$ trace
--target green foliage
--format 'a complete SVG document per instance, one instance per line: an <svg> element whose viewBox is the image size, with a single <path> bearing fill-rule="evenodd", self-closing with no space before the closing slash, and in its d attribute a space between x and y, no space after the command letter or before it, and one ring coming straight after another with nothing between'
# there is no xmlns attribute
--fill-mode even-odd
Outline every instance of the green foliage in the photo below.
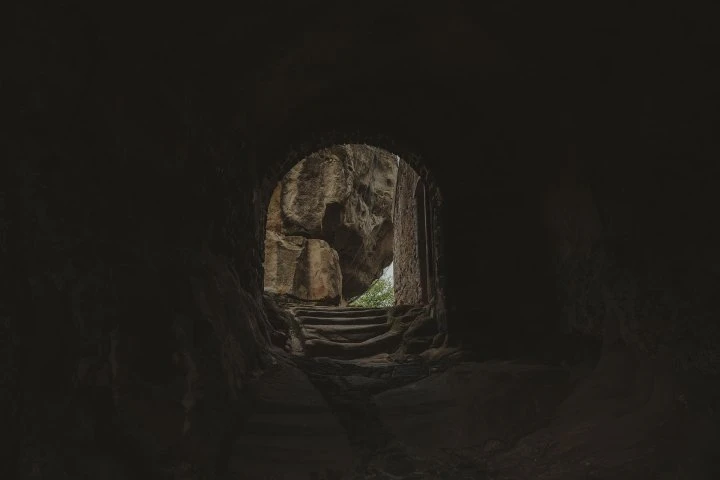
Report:
<svg viewBox="0 0 720 480"><path fill-rule="evenodd" d="M372 284L367 291L349 303L350 306L361 307L369 307L373 308L380 307L388 307L394 305L394 288L392 282L388 279L384 277L380 277Z"/></svg>

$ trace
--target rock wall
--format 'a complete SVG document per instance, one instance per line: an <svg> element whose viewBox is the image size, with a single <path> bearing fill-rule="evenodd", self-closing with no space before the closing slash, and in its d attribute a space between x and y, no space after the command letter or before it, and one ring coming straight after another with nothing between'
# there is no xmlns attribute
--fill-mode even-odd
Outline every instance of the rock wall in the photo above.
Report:
<svg viewBox="0 0 720 480"><path fill-rule="evenodd" d="M268 326L262 300L261 259L257 252L263 237L264 202L252 201L262 195L262 186L247 148L224 141L224 128L196 118L205 103L199 101L191 108L177 99L158 99L152 79L143 86L123 78L125 70L96 57L94 80L86 84L85 59L72 55L85 50L87 41L66 33L85 28L66 17L52 43L45 30L30 34L41 45L62 44L53 62L61 66L77 61L80 69L69 69L57 79L51 73L19 92L42 91L44 100L17 117L10 153L1 168L0 272L0 426L0 478L43 478L48 479L215 478L218 453L242 412L243 391L248 381L268 364ZM80 84L84 94L77 98L74 88ZM182 125L171 111L184 114ZM141 62L143 48L132 57Z"/></svg>
<svg viewBox="0 0 720 480"><path fill-rule="evenodd" d="M417 200L415 196L416 186L420 176L405 162L401 162L398 169L393 220L395 231L393 269L395 296L395 304L417 304L422 302L422 294L420 282L420 269L418 249L418 233L417 226L418 218Z"/></svg>
<svg viewBox="0 0 720 480"><path fill-rule="evenodd" d="M10 205L5 218L12 226L7 242L15 252L3 268L12 280L1 285L12 300L3 304L2 337L10 342L4 344L3 375L3 433L10 441L5 450L10 460L2 466L12 470L2 478L143 478L147 472L170 477L189 468L214 468L208 449L218 449L241 411L236 408L246 382L266 365L270 331L262 301L251 260L232 258L229 251L248 248L240 242L253 243L254 232L245 231L239 242L233 241L236 208L247 208L248 199L235 198L226 210L220 198L229 198L224 177L209 173L205 180L208 194L190 198L163 186L166 198L155 195L161 178L144 177L145 187L117 170L103 182L100 171L84 193L95 202L66 196L65 183L71 175L88 175L92 166L83 172L67 168L57 177L34 163L10 178L19 186L2 192ZM122 178L135 184L131 202L124 191L113 191L112 183ZM162 224L136 222L138 218L162 218ZM167 213L175 209L184 209L184 220ZM22 247L30 242L35 246L31 252ZM170 208L161 198L177 202ZM194 208L206 213L193 217ZM200 249L194 238L206 246ZM197 237L186 229L196 229Z"/></svg>
<svg viewBox="0 0 720 480"><path fill-rule="evenodd" d="M301 300L338 304L344 299L362 294L392 260L393 252L393 234L392 211L394 201L397 170L397 158L384 150L364 145L340 145L316 153L304 159L291 169L275 189L270 201L266 226L267 232L265 246L265 289L270 292L288 295Z"/></svg>

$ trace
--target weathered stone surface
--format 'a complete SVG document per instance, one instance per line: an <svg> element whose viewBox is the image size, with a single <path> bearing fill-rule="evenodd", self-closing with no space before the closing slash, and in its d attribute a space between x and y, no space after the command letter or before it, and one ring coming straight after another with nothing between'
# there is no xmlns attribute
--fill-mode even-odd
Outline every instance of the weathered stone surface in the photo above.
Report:
<svg viewBox="0 0 720 480"><path fill-rule="evenodd" d="M416 317L409 325L403 336L403 340L401 349L403 353L414 354L420 354L432 346L435 336L438 335L437 320L427 312L423 312Z"/></svg>
<svg viewBox="0 0 720 480"><path fill-rule="evenodd" d="M416 187L420 179L416 172L407 164L402 163L398 168L396 188L396 201L394 206L393 219L395 234L394 240L393 279L395 294L395 303L400 304L416 304L422 302L422 293L420 281L420 261L418 249L418 213L416 193Z"/></svg>
<svg viewBox="0 0 720 480"><path fill-rule="evenodd" d="M427 309L417 306L402 305L393 307L372 309L358 308L346 308L308 307L295 308L294 313L302 331L305 351L307 355L317 357L332 357L338 359L359 359L384 354L391 354L403 357L406 352L404 339L409 328L415 327L410 337L424 334L428 331L434 331L435 324L432 318L427 318ZM431 336L427 344L433 340Z"/></svg>
<svg viewBox="0 0 720 480"><path fill-rule="evenodd" d="M292 268L285 264L292 261L292 255L275 252L282 246L278 236L322 239L338 252L342 281L342 297L347 298L362 294L392 260L393 236L392 216L397 168L397 157L383 150L365 145L340 145L316 153L302 160L290 170L273 192L268 209L266 251L266 290L289 293L299 298L318 299L312 287L297 281L290 290L283 279L288 275L280 270ZM315 264L313 268L322 269L321 264ZM299 290L303 289L309 293L304 295ZM328 265L331 271L335 265Z"/></svg>
<svg viewBox="0 0 720 480"><path fill-rule="evenodd" d="M263 296L263 304L270 324L275 330L284 331L288 330L292 323L292 313L279 305L277 296L264 291Z"/></svg>
<svg viewBox="0 0 720 480"><path fill-rule="evenodd" d="M315 326L304 324L303 327L306 332L306 339L311 339L315 338L324 339L336 342L362 342L387 332L391 327L387 322L386 324L368 325L325 325Z"/></svg>
<svg viewBox="0 0 720 480"><path fill-rule="evenodd" d="M324 240L316 239L310 239L300 236L285 236L268 230L265 242L265 290L270 293L289 296L302 300L336 304L340 301L342 294L342 275L337 252L328 245Z"/></svg>
<svg viewBox="0 0 720 480"><path fill-rule="evenodd" d="M267 315L268 322L271 326L270 337L272 344L287 351L291 351L292 339L291 329L293 325L293 317L291 313L279 306L275 300L277 297L266 292L263 295L263 305Z"/></svg>

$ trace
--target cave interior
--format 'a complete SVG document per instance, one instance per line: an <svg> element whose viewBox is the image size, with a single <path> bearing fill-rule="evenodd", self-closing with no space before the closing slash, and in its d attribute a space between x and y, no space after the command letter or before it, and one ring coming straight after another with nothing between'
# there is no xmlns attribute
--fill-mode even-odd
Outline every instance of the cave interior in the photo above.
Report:
<svg viewBox="0 0 720 480"><path fill-rule="evenodd" d="M580 2L387 2L368 0L361 5L324 1L132 8L83 2L17 3L5 19L6 56L2 74L5 153L0 174L0 244L3 297L0 303L2 479L337 479L341 478L606 479L720 479L720 338L718 293L720 285L719 177L720 47L716 2L604 4L596 7ZM432 325L453 355L420 367L416 364L353 366L294 357L275 344L285 314L263 296L263 259L266 211L274 187L290 167L313 152L339 144L369 144L401 156L423 180L432 220Z"/></svg>

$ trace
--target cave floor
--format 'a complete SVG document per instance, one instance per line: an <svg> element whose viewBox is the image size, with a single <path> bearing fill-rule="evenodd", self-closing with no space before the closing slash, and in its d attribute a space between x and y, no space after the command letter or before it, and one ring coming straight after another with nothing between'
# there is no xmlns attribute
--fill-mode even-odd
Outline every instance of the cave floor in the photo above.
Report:
<svg viewBox="0 0 720 480"><path fill-rule="evenodd" d="M678 417L657 385L644 392L629 383L622 389L607 380L628 370L618 356L601 361L597 366L574 369L516 361L466 361L458 351L447 351L431 360L418 356L409 356L402 361L392 361L387 355L353 360L301 357L278 352L276 365L251 386L254 408L233 448L227 478L278 480L329 479L660 479L705 477L679 476L677 468L668 464Z"/></svg>
<svg viewBox="0 0 720 480"><path fill-rule="evenodd" d="M456 350L448 350L433 361L428 361L419 356L409 356L395 362L386 354L352 360L323 357L301 357L278 353L276 368L254 386L255 404L259 413L250 416L249 425L261 418L263 423L250 428L251 433L236 446L235 464L241 476L227 478L278 479L350 479L381 478L385 479L412 478L485 478L482 465L461 466L450 459L428 459L416 453L392 432L378 407L376 397L382 393L407 387L449 368L459 360ZM248 454L247 447L252 444L258 450L268 451L273 448L284 453L272 459Z"/></svg>
<svg viewBox="0 0 720 480"><path fill-rule="evenodd" d="M645 364L629 352L608 352L597 363L568 366L549 365L525 360L472 361L462 350L441 346L427 349L421 354L390 354L412 321L399 321L391 329L386 310L316 309L299 313L306 349L292 353L279 349L274 352L275 365L249 386L252 407L231 451L226 478L259 480L462 479L524 480L529 479L654 479L699 478L668 464L678 423L678 405L651 364Z"/></svg>

